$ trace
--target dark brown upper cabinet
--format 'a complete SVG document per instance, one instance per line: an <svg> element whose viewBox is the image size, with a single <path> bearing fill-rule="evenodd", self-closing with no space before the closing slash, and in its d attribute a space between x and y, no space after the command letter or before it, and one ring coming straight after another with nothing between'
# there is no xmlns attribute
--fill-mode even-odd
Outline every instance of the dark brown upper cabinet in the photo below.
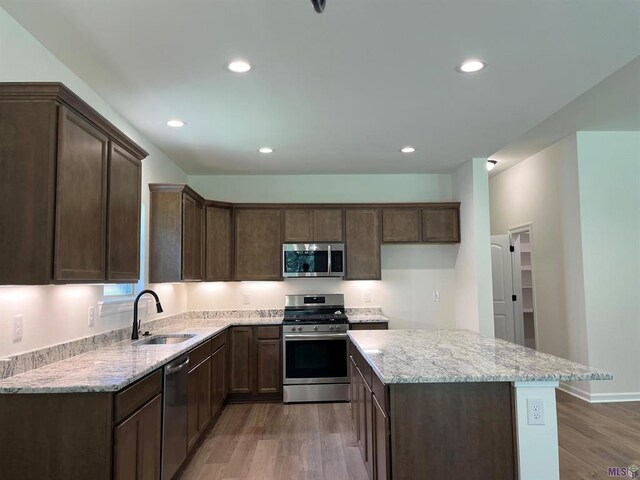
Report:
<svg viewBox="0 0 640 480"><path fill-rule="evenodd" d="M415 243L420 242L421 226L421 211L416 208L386 208L382 210L382 241L385 243Z"/></svg>
<svg viewBox="0 0 640 480"><path fill-rule="evenodd" d="M233 211L231 206L211 204L206 204L205 210L205 281L229 281L233 279L232 251L233 245Z"/></svg>
<svg viewBox="0 0 640 480"><path fill-rule="evenodd" d="M456 243L460 242L459 209L459 204L448 207L436 207L426 208L422 210L422 241L429 243Z"/></svg>
<svg viewBox="0 0 640 480"><path fill-rule="evenodd" d="M150 184L151 197L150 214L150 234L149 279L151 283L187 281L198 281L203 279L203 244L204 200L198 194L185 184Z"/></svg>
<svg viewBox="0 0 640 480"><path fill-rule="evenodd" d="M381 226L379 209L347 209L345 213L346 248L346 280L377 280L381 278L380 248Z"/></svg>
<svg viewBox="0 0 640 480"><path fill-rule="evenodd" d="M281 209L271 209L237 208L234 213L235 229L235 280L281 280L282 276L281 268L282 245L281 222Z"/></svg>
<svg viewBox="0 0 640 480"><path fill-rule="evenodd" d="M148 154L61 83L0 83L0 232L0 284L39 285L52 283L129 282L139 279L140 162Z"/></svg>
<svg viewBox="0 0 640 480"><path fill-rule="evenodd" d="M140 229L141 193L141 162L124 149L112 143L110 148L109 167L109 185L107 259L107 281L127 281L136 282L140 275L140 244L141 238Z"/></svg>
<svg viewBox="0 0 640 480"><path fill-rule="evenodd" d="M284 211L284 241L289 243L302 242L343 242L343 211L340 209L299 209L291 208Z"/></svg>

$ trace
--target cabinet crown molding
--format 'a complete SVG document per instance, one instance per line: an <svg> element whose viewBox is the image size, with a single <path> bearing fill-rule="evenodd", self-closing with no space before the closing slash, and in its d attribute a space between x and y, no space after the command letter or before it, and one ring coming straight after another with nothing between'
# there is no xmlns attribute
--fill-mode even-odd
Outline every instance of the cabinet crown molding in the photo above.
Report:
<svg viewBox="0 0 640 480"><path fill-rule="evenodd" d="M103 116L61 82L1 82L0 87L0 101L26 100L47 101L57 102L69 108L97 126L138 159L142 160L148 156L148 152L129 138Z"/></svg>

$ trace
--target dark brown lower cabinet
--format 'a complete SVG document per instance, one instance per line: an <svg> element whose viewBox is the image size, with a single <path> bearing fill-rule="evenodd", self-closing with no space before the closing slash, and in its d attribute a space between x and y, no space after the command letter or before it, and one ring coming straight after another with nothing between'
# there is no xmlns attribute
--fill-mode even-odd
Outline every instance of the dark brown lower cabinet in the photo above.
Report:
<svg viewBox="0 0 640 480"><path fill-rule="evenodd" d="M372 392L363 375L358 368L359 381L358 406L358 427L359 431L358 438L358 445L363 456L367 472L370 478L374 479L373 472L374 461L372 419Z"/></svg>
<svg viewBox="0 0 640 480"><path fill-rule="evenodd" d="M230 332L230 356L230 380L229 401L235 402L254 401L276 401L282 398L282 353L281 326L252 326L248 327L231 327Z"/></svg>
<svg viewBox="0 0 640 480"><path fill-rule="evenodd" d="M386 480L390 478L389 471L389 436L390 432L388 418L384 408L379 403L376 395L372 395L372 404L373 408L372 423L372 428L374 436L374 450L373 454L374 466L374 478L377 480Z"/></svg>
<svg viewBox="0 0 640 480"><path fill-rule="evenodd" d="M211 418L211 357L208 357L188 372L188 450L191 451L202 433L205 431Z"/></svg>
<svg viewBox="0 0 640 480"><path fill-rule="evenodd" d="M226 401L228 380L227 379L228 374L227 365L227 347L224 343L211 356L211 418L216 420Z"/></svg>
<svg viewBox="0 0 640 480"><path fill-rule="evenodd" d="M348 327L352 330L388 330L388 322L367 322L365 323L353 323Z"/></svg>
<svg viewBox="0 0 640 480"><path fill-rule="evenodd" d="M162 424L162 394L159 394L114 429L114 480L156 480L160 478Z"/></svg>

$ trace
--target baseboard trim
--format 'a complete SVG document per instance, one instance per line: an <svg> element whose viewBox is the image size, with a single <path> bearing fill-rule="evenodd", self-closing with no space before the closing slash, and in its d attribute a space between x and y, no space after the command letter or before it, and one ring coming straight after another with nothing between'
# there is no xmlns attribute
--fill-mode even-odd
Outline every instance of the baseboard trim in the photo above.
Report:
<svg viewBox="0 0 640 480"><path fill-rule="evenodd" d="M590 403L630 402L636 402L640 401L640 392L618 393L590 393L571 385L561 382L558 388L564 392L581 399Z"/></svg>

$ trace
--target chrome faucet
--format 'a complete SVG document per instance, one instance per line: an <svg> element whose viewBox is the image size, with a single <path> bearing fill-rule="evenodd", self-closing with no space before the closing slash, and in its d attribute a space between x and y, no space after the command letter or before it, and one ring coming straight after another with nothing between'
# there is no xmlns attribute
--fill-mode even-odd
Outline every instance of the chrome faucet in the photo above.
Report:
<svg viewBox="0 0 640 480"><path fill-rule="evenodd" d="M143 295L148 293L152 295L155 299L156 303L156 309L157 313L162 313L163 309L158 296L154 291L149 289L145 289L140 292L137 296L134 301L133 312L133 320L131 340L135 340L139 339L139 335L140 323L138 319L138 306L139 300Z"/></svg>

